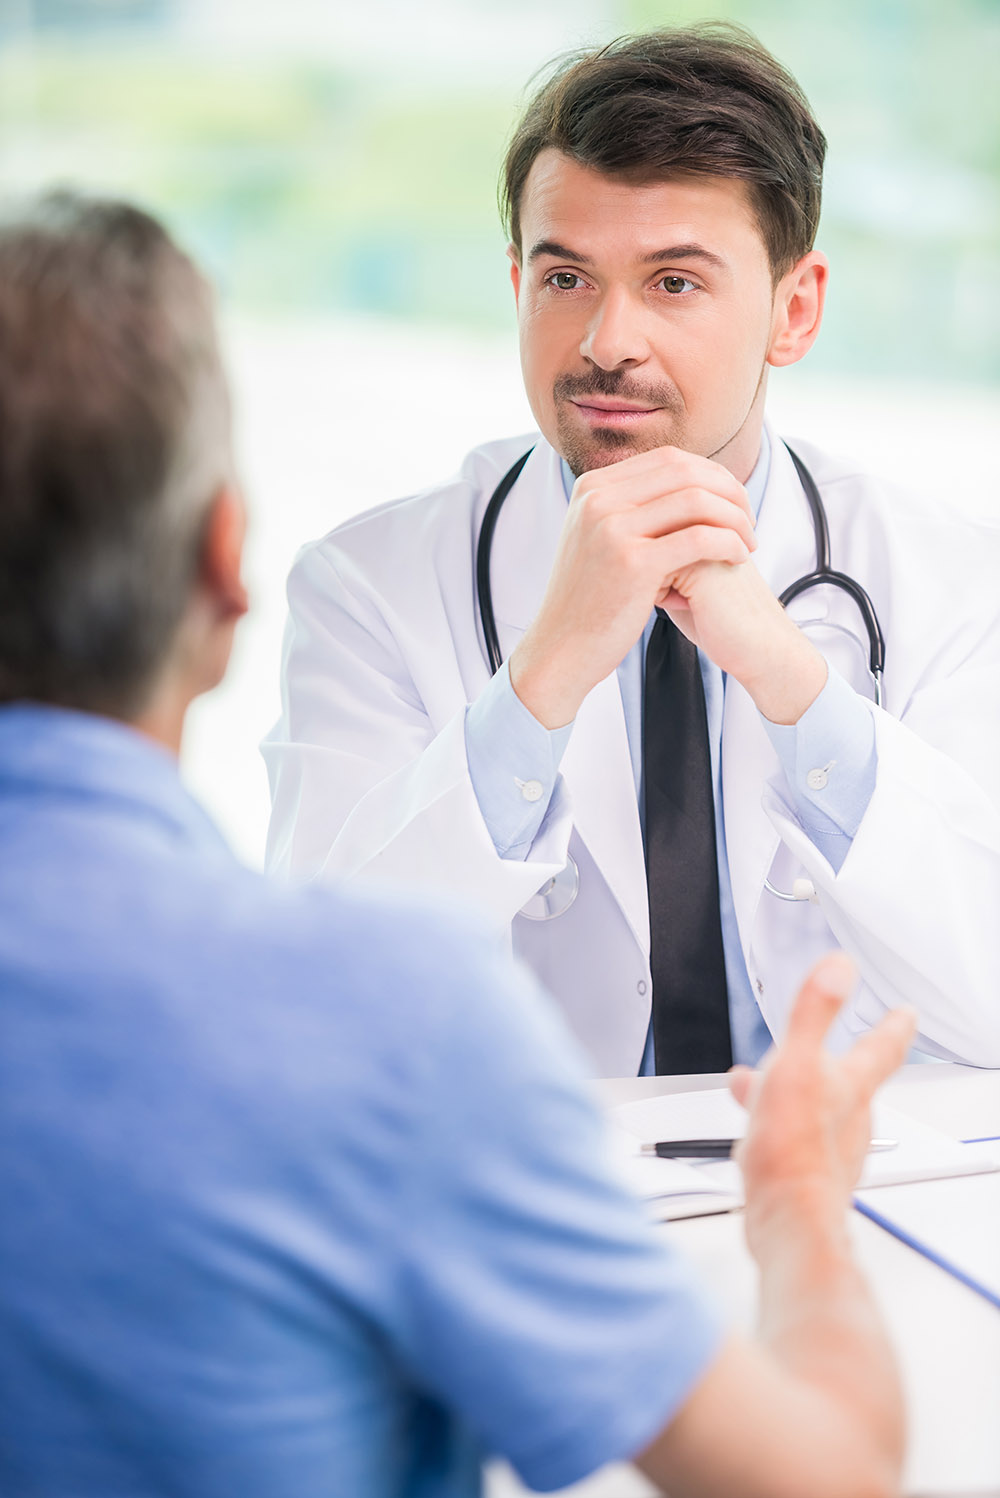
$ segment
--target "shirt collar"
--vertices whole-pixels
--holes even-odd
[[[0,705],[0,799],[38,793],[129,805],[189,842],[222,851],[227,846],[212,820],[182,785],[176,760],[167,749],[126,724],[94,714],[27,702]]]
[[[756,464],[744,486],[748,496],[755,519],[759,517],[760,510],[769,475],[771,451],[770,439],[766,427],[762,427],[760,448]]]
[[[770,464],[770,440],[766,427],[762,427],[760,449],[755,466],[745,485],[755,519],[759,517],[760,509],[766,487]],[[570,497],[575,479],[565,459],[561,459],[560,465],[567,502]]]

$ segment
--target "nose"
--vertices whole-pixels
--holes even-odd
[[[644,326],[644,310],[623,287],[611,287],[605,292],[588,323],[581,345],[581,354],[601,369],[610,370],[626,365],[640,364],[649,357],[650,349]]]

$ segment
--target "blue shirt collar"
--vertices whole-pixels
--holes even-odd
[[[760,449],[755,466],[745,485],[755,519],[758,518],[769,474],[770,460],[770,441],[766,428],[762,428]],[[571,494],[575,478],[566,460],[561,459],[561,469],[567,502]]]
[[[0,798],[35,794],[65,796],[97,802],[125,804],[157,820],[168,831],[202,847],[223,850],[227,847],[215,824],[182,785],[176,760],[167,749],[125,723],[93,714],[41,704],[20,702],[0,705]]]

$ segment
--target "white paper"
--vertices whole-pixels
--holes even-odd
[[[641,1154],[636,1136],[616,1127],[609,1129],[613,1163],[623,1183],[632,1191],[654,1207],[653,1215],[659,1218],[674,1218],[732,1210],[742,1205],[742,1185],[737,1171],[734,1185],[716,1180],[699,1165]]]
[[[880,1186],[1000,1170],[1000,1144],[963,1145],[942,1132],[921,1123],[882,1103],[873,1108],[873,1134],[875,1138],[896,1140],[896,1148],[868,1155],[859,1185]],[[741,1138],[746,1130],[748,1115],[724,1088],[665,1095],[622,1104],[608,1111],[615,1124],[641,1142],[695,1138]],[[739,1171],[729,1162],[719,1162],[712,1166],[696,1166],[697,1173],[707,1176],[719,1190],[739,1190]]]
[[[859,1199],[916,1240],[996,1295],[1000,1297],[1000,1191],[996,1183],[953,1178],[930,1185],[901,1185],[890,1190],[870,1189],[860,1193]]]
[[[742,1137],[746,1129],[747,1113],[725,1087],[701,1090],[657,1096],[619,1105],[608,1111],[614,1122],[643,1142],[692,1138],[705,1139]]]

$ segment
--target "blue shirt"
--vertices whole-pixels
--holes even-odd
[[[780,726],[761,718],[788,781],[794,808],[810,838],[837,870],[843,863],[875,787],[876,752],[873,719],[845,681],[831,670],[823,691],[795,726]],[[466,743],[470,775],[487,828],[501,857],[525,859],[554,792],[560,764],[573,724],[547,732],[516,697],[506,662],[466,716]],[[733,901],[726,843],[721,770],[721,752],[726,675],[699,651],[706,703],[714,796],[721,925],[728,986],[734,1061],[754,1065],[769,1046],[771,1037],[753,993],[742,950]],[[644,826],[642,770],[642,700],[645,652],[655,616],[617,670],[640,816]],[[770,441],[765,429],[757,463],[745,486],[755,518],[760,514],[770,466]],[[651,1025],[639,1074],[650,1074],[655,1070]],[[835,765],[838,771],[819,788],[809,782],[810,771]],[[518,793],[520,785],[537,780],[543,793],[531,803]],[[575,479],[564,461],[563,478],[568,500]]]
[[[180,783],[171,757],[133,730],[84,714],[19,705],[0,709],[0,1245],[0,1492],[23,1498],[236,1498],[465,1498],[477,1492],[483,1454],[505,1455],[533,1486],[558,1487],[647,1445],[716,1355],[721,1329],[694,1282],[604,1163],[604,1132],[579,1082],[570,1042],[546,999],[463,926],[412,900],[279,887],[240,867]]]

